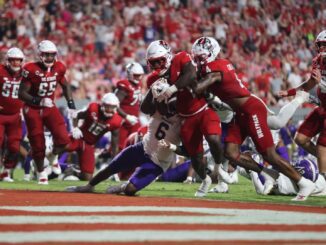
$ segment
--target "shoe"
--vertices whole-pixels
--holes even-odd
[[[303,201],[307,200],[308,196],[311,195],[315,188],[315,184],[311,181],[302,177],[298,183],[299,191],[296,197],[290,200],[295,201]]]
[[[209,193],[228,193],[228,184],[225,183],[225,182],[221,182],[219,183],[213,188],[209,190]]]
[[[318,106],[320,106],[320,104],[321,104],[319,99],[312,95],[309,95],[309,97],[308,102],[312,104],[314,104]]]
[[[11,178],[10,174],[10,170],[9,169],[5,169],[0,175],[0,180],[2,180],[4,182],[13,182],[15,181]]]
[[[222,164],[219,164],[218,168],[218,172],[220,179],[224,182],[228,184],[230,184],[234,181],[233,180],[230,176],[230,174],[226,171],[224,170]]]
[[[94,192],[94,187],[93,187],[89,185],[84,185],[86,186],[70,186],[65,188],[67,189],[64,189],[68,192],[77,193],[90,193]]]
[[[212,182],[212,181],[209,175],[206,175],[206,177],[202,182],[199,188],[195,194],[195,197],[205,197],[207,193]]]
[[[260,173],[264,178],[265,179],[264,188],[262,194],[265,195],[269,195],[271,192],[276,182],[276,180],[271,176],[265,172],[261,171],[261,173]]]
[[[9,176],[6,176],[8,177],[4,177],[3,180],[2,178],[3,182],[7,182],[11,183],[15,181]]]
[[[52,167],[52,172],[57,175],[60,175],[62,172],[61,168],[59,164],[60,163],[55,163],[57,164],[53,164]]]
[[[38,184],[43,185],[48,185],[48,176],[45,170],[37,174],[38,176]]]
[[[119,184],[121,185],[116,185],[108,187],[106,191],[107,194],[120,194],[120,193],[124,192],[124,190],[126,186],[126,184]]]
[[[230,179],[231,179],[231,183],[230,184],[238,183],[239,182],[238,177],[238,170],[236,169],[231,173],[229,173]]]
[[[24,174],[23,180],[26,181],[30,181],[31,179],[31,178],[30,174]]]

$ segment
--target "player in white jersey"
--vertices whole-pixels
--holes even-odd
[[[315,162],[315,160],[307,158],[303,158],[294,163],[294,167],[298,172],[306,178],[309,179],[315,183],[315,188],[311,195],[314,196],[326,196],[326,182],[322,175],[318,174],[318,168]],[[273,170],[275,175],[276,181],[272,190],[271,189],[271,194],[280,195],[296,195],[298,192],[298,188],[296,184],[283,174],[277,172],[277,171]],[[244,176],[251,180],[255,188],[257,194],[263,194],[264,187],[265,181],[264,177],[260,175],[255,172],[249,171],[249,174],[245,175]],[[244,173],[244,169],[239,172]]]
[[[66,191],[73,192],[93,192],[96,185],[116,173],[136,169],[127,182],[116,186],[112,186],[107,189],[107,193],[112,194],[124,193],[127,195],[133,195],[140,190],[144,188],[151,183],[174,163],[176,159],[175,149],[173,149],[162,147],[160,141],[166,139],[177,145],[180,144],[179,131],[181,123],[179,116],[174,113],[170,113],[174,110],[159,111],[151,89],[150,89],[141,105],[141,109],[143,113],[151,115],[148,127],[148,131],[141,142],[129,146],[122,151],[109,163],[107,167],[102,170],[91,179],[87,185],[83,186],[75,186],[67,187]]]

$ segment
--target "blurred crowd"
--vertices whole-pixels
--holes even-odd
[[[146,68],[145,52],[148,44],[157,39],[164,39],[170,44],[174,53],[184,49],[190,52],[193,41],[203,35],[215,37],[222,47],[221,57],[226,57],[233,62],[238,70],[239,76],[248,86],[252,92],[264,99],[267,104],[274,106],[282,106],[285,101],[277,99],[277,91],[295,87],[306,79],[311,69],[311,63],[315,53],[314,39],[326,25],[326,2],[322,0],[309,1],[305,0],[183,0],[78,0],[12,0],[10,1],[0,1],[0,51],[3,55],[11,46],[19,46],[26,54],[26,62],[36,59],[36,44],[43,39],[49,39],[56,43],[59,50],[59,59],[65,62],[68,68],[68,79],[73,86],[74,98],[95,100],[113,89],[117,81],[126,76],[125,65],[131,61],[137,61]]]

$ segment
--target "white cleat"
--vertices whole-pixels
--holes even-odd
[[[60,175],[62,172],[61,168],[59,164],[60,163],[55,163],[57,164],[53,164],[52,167],[52,172],[57,175]]]
[[[3,178],[3,182],[6,182],[11,183],[15,181],[9,176],[7,176]]]
[[[298,183],[299,191],[296,197],[290,200],[295,201],[303,201],[307,200],[308,196],[311,195],[315,188],[315,184],[311,181],[302,177]]]
[[[219,178],[224,182],[228,184],[234,183],[232,182],[235,181],[231,178],[229,173],[223,169],[223,168],[222,164],[219,164],[218,169]]]
[[[24,174],[23,180],[26,181],[30,181],[31,179],[31,178],[30,174]]]
[[[212,181],[209,175],[206,175],[206,177],[202,182],[199,188],[195,194],[195,197],[205,197],[208,192],[210,186],[212,182]]]
[[[236,169],[231,173],[229,173],[229,175],[231,180],[231,184],[238,183],[239,182],[238,177],[238,170]]]
[[[228,184],[225,183],[225,182],[221,182],[219,183],[213,188],[209,190],[209,193],[228,193]]]
[[[37,174],[38,176],[38,184],[43,185],[48,185],[48,176],[46,171],[45,170]]]

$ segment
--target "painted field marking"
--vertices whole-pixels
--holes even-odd
[[[196,230],[195,232],[190,230],[168,231],[149,230],[143,231],[126,230],[122,231],[118,230],[112,231],[62,231],[32,232],[0,232],[0,241],[12,243],[17,242],[44,242],[48,241],[55,242],[76,242],[80,241],[87,242],[100,242],[129,241],[141,242],[142,241],[184,241],[199,240],[203,241],[224,240],[258,240],[256,241],[289,240],[293,241],[302,240],[326,240],[326,233],[320,232],[270,232],[262,231],[264,232],[254,231],[256,232],[248,231],[244,232],[232,231],[214,231]]]
[[[110,207],[88,206],[8,206],[1,206],[0,210],[15,210],[35,212],[69,212],[68,216],[56,216],[46,215],[42,216],[24,215],[0,216],[0,224],[46,224],[69,223],[110,223],[115,224],[120,223],[127,224],[131,223],[142,224],[146,223],[155,224],[165,223],[188,224],[292,224],[326,224],[326,214],[310,213],[306,213],[287,211],[260,210],[244,209],[203,208],[193,207],[163,207],[141,206],[118,206]],[[136,215],[128,216],[128,212],[138,212],[136,211],[146,212],[157,211],[166,212],[174,211],[185,215]],[[120,215],[101,215],[93,214],[86,216],[78,215],[74,215],[73,212],[125,212]],[[186,212],[202,214],[209,214],[209,216],[201,216],[187,215]]]

